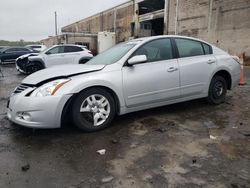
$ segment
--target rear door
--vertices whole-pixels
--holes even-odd
[[[64,53],[65,63],[68,64],[78,64],[79,62],[80,57],[81,59],[81,54],[83,50],[84,49],[79,48],[81,47],[75,46],[64,46]]]
[[[148,62],[131,66],[124,66],[122,70],[123,82],[123,89],[126,105],[129,107],[131,107],[152,104],[155,103],[174,99],[180,97],[179,69],[177,59],[174,58],[172,49],[171,40],[167,38],[157,39],[147,43],[140,47],[131,57],[138,55],[147,55]]]
[[[175,38],[176,47],[177,47],[179,55],[179,59],[178,59],[180,71],[180,75],[181,93],[182,97],[185,97],[207,93],[208,88],[210,83],[210,77],[216,67],[216,60],[212,53],[212,49],[209,45],[199,41],[189,39],[179,38]]]

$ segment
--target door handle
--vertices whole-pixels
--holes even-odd
[[[166,70],[169,72],[173,72],[178,70],[178,68],[176,67],[170,67]]]
[[[216,62],[215,60],[210,59],[206,62],[209,64],[212,64]]]

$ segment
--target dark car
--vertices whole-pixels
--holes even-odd
[[[32,53],[33,51],[31,49],[23,47],[7,47],[9,48],[4,48],[0,50],[0,63],[14,61],[20,56],[24,55],[25,54]]]
[[[4,48],[7,48],[9,46],[0,46],[0,50]]]

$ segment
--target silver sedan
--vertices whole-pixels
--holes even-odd
[[[108,126],[115,116],[137,111],[185,101],[200,98],[206,98],[209,103],[216,104],[224,103],[227,91],[237,85],[240,77],[240,65],[237,58],[231,56],[222,50],[204,41],[192,38],[179,36],[156,36],[158,37],[141,38],[116,45],[116,46],[95,57],[84,65],[77,65],[57,66],[44,70],[39,71],[25,78],[19,86],[14,91],[10,98],[8,105],[8,118],[13,122],[27,127],[38,128],[60,128],[62,121],[66,118],[70,118],[76,126],[85,131],[94,131],[102,129]]]

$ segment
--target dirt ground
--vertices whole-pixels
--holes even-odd
[[[1,65],[5,77],[0,79],[0,187],[36,188],[63,187],[71,188],[90,187],[139,187],[194,188],[198,187],[211,188],[250,188],[250,85],[240,86],[228,93],[226,103],[216,106],[211,106],[204,100],[197,100],[163,107],[130,114],[116,118],[110,127],[102,131],[90,134],[82,132],[70,124],[60,129],[50,130],[36,130],[24,128],[10,123],[6,117],[6,106],[7,98],[16,86],[24,77],[15,70],[14,65]],[[101,149],[106,149],[106,155],[100,155],[95,152]],[[247,82],[250,83],[250,68],[246,69]]]

